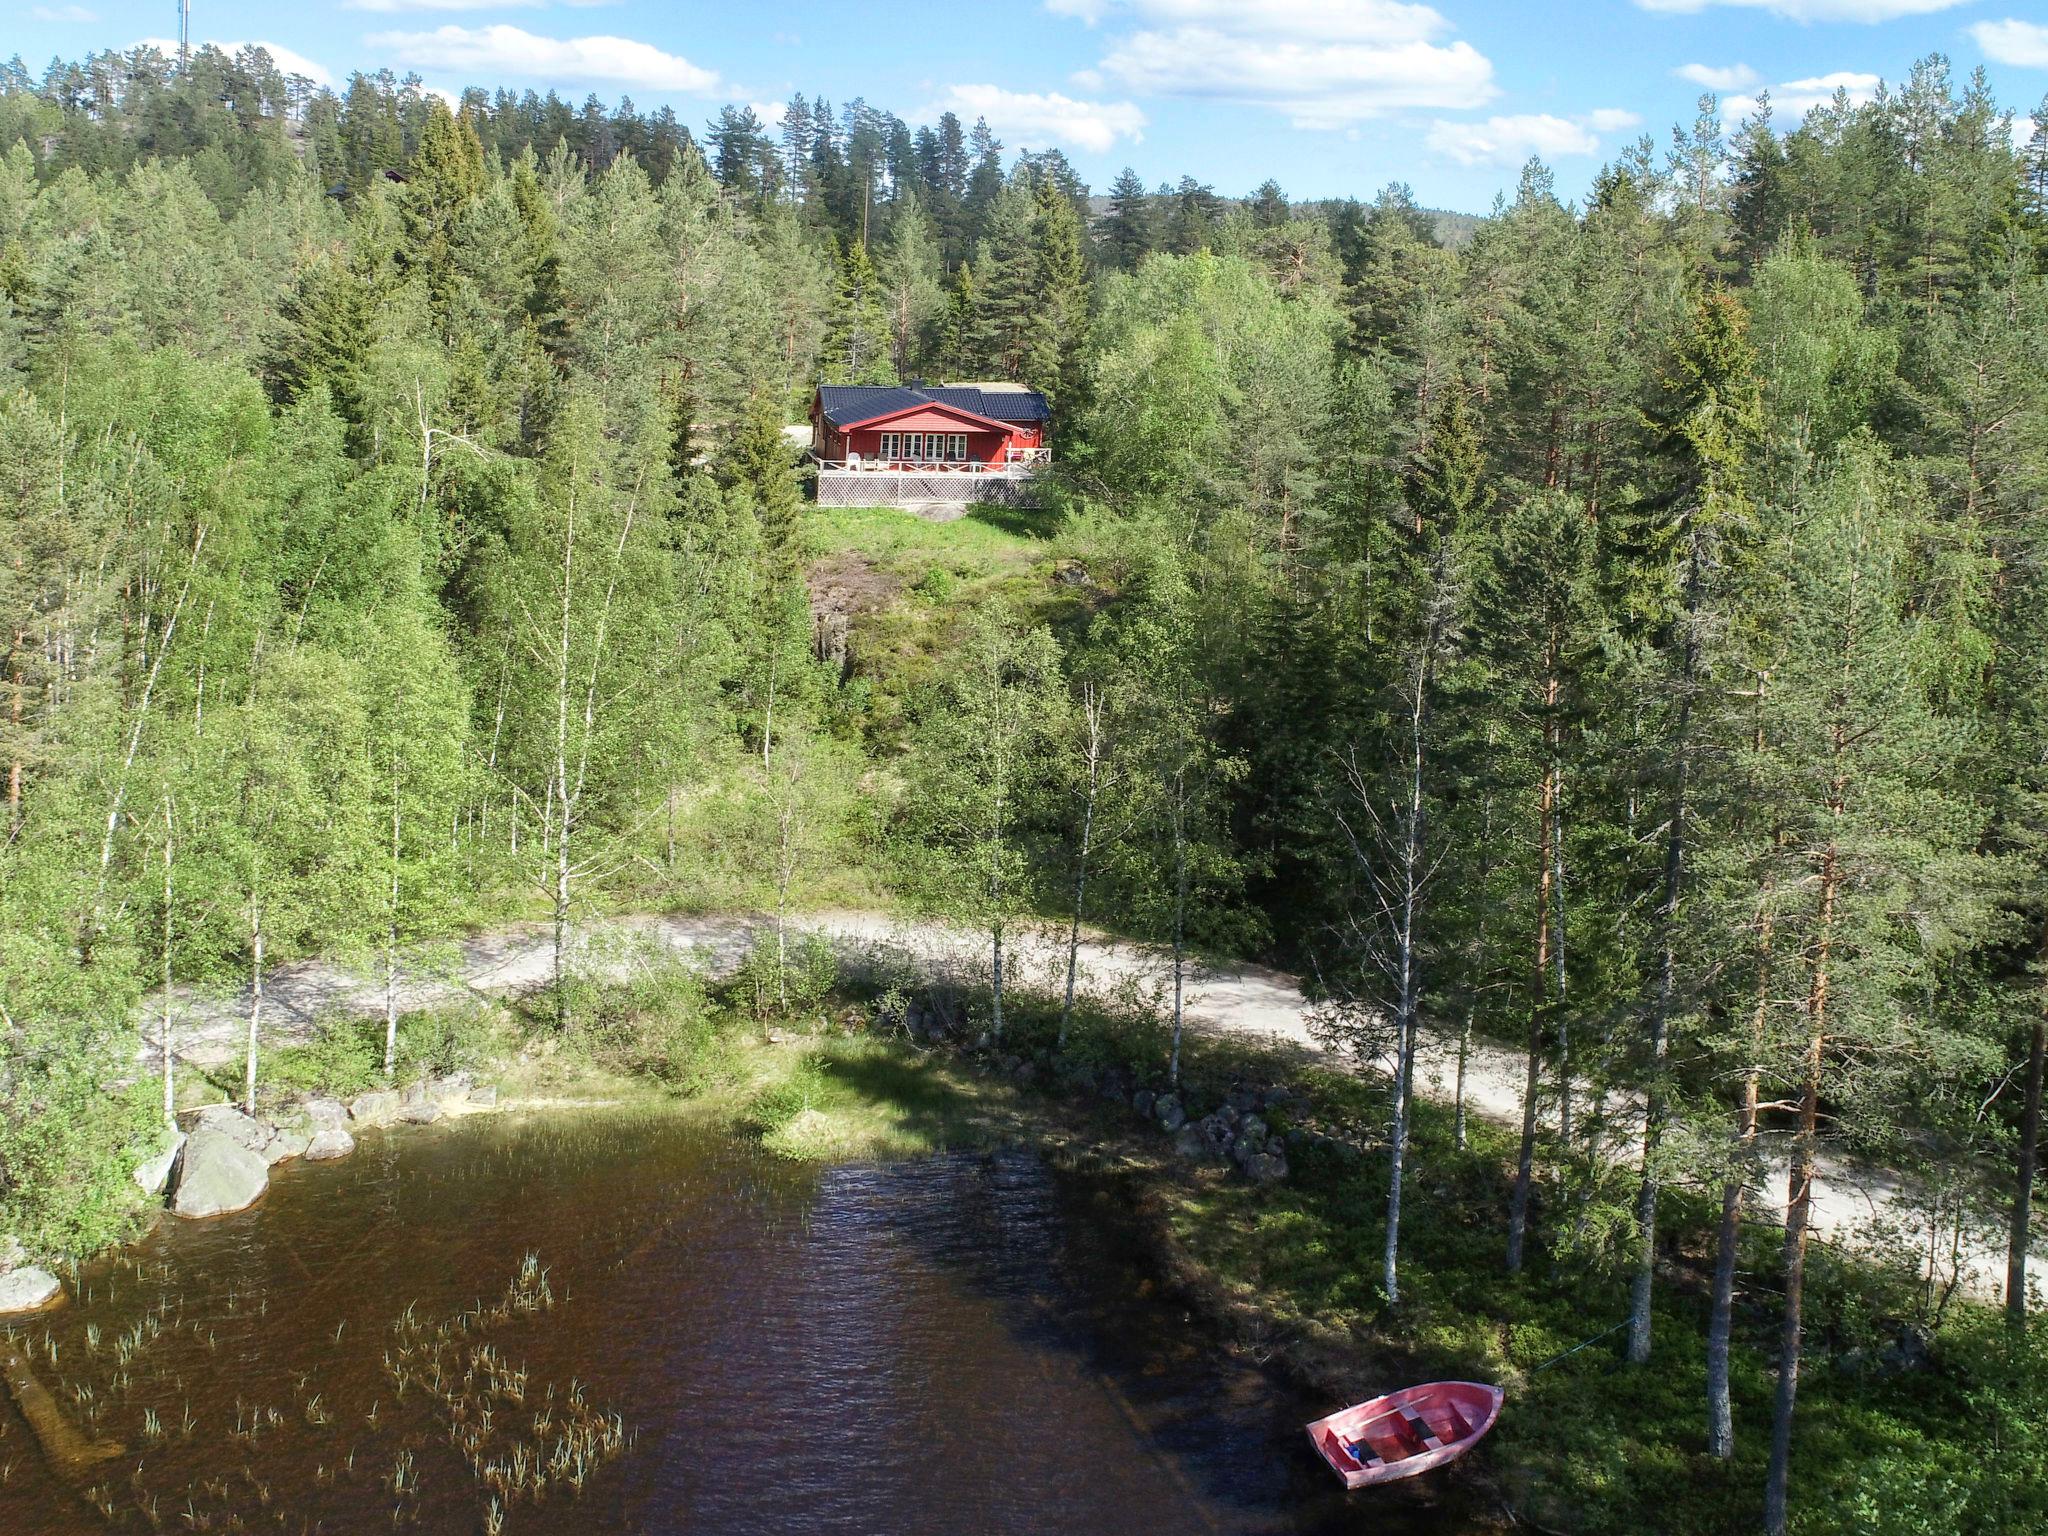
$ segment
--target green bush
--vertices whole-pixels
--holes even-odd
[[[310,1095],[347,1099],[383,1085],[384,1021],[372,1016],[327,1019],[309,1041],[267,1052],[259,1071],[259,1094],[274,1101]],[[395,1077],[402,1081],[424,1074],[442,1075],[483,1065],[496,1053],[497,1033],[491,1012],[478,1006],[414,1011],[398,1018]],[[239,1094],[239,1073],[233,1086]]]
[[[814,932],[790,933],[781,956],[772,931],[759,931],[735,977],[733,987],[736,1000],[758,1019],[803,1017],[814,1014],[832,992],[838,977],[838,958],[829,938]]]
[[[259,1071],[259,1088],[282,1097],[309,1095],[347,1099],[376,1087],[381,1080],[381,1027],[374,1033],[365,1019],[330,1020],[310,1041],[269,1052]]]
[[[157,1150],[163,1133],[161,1078],[145,1078],[120,1091],[108,1092],[102,1084],[115,1067],[111,1052],[86,1055],[32,1050],[0,1059],[0,1231],[16,1235],[35,1256],[92,1253],[122,1236],[140,1200],[130,1169]]]
[[[685,960],[655,943],[635,940],[602,957],[572,977],[571,1017],[575,1043],[598,1065],[626,1075],[650,1078],[689,1093],[703,1092],[729,1079],[731,1050],[722,1018],[708,997],[703,977]]]

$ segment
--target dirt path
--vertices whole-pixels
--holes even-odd
[[[1937,1249],[1940,1276],[1955,1262],[1965,1290],[1992,1299],[2003,1290],[2004,1234],[1995,1222],[1969,1227],[1954,1255],[1952,1225],[1936,1244],[1923,1190],[1895,1172],[1823,1154],[1814,1197],[1814,1234],[1835,1243],[1913,1245],[1925,1265]],[[402,967],[398,989],[401,1010],[520,995],[544,985],[552,973],[551,933],[544,924],[510,927],[422,952]],[[1194,1026],[1270,1041],[1316,1055],[1326,1052],[1311,1036],[1299,983],[1286,973],[1247,967],[1195,970],[1186,1010]],[[266,980],[265,1036],[274,1045],[308,1037],[325,1016],[382,1014],[385,994],[379,967],[308,961],[281,967]],[[578,944],[604,964],[635,938],[699,958],[716,973],[731,970],[748,949],[757,917],[648,914],[604,920],[581,929]],[[985,942],[932,924],[913,924],[876,912],[840,911],[809,915],[804,922],[849,949],[892,949],[937,970],[970,976],[985,960]],[[240,1059],[246,1027],[246,996],[179,992],[173,998],[174,1050],[187,1063],[214,1068]],[[1466,1066],[1466,1100],[1471,1114],[1519,1125],[1525,1062],[1517,1053],[1491,1042],[1474,1041]],[[1159,986],[1164,966],[1154,950],[1097,935],[1084,939],[1080,958],[1085,987],[1098,995]],[[1011,973],[1017,986],[1056,990],[1064,979],[1065,936],[1047,933],[1021,938],[1014,946]],[[1448,1102],[1456,1082],[1456,1044],[1452,1035],[1428,1031],[1417,1057],[1419,1091]],[[1636,1137],[1636,1105],[1609,1106],[1615,1155],[1626,1158]],[[1757,1204],[1781,1220],[1786,1168],[1774,1158]],[[153,1004],[138,1055],[153,1059],[160,1004]]]

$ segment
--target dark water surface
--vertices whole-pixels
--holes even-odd
[[[1454,1469],[1440,1483],[1345,1495],[1311,1453],[1299,1426],[1331,1408],[1228,1352],[1157,1290],[1106,1185],[1052,1173],[1026,1152],[817,1171],[790,1166],[683,1116],[625,1111],[485,1118],[365,1140],[351,1160],[283,1168],[257,1209],[209,1223],[166,1222],[137,1249],[82,1276],[83,1299],[16,1330],[16,1343],[67,1414],[126,1449],[69,1481],[47,1465],[12,1403],[0,1410],[0,1534],[100,1531],[487,1532],[492,1495],[475,1466],[508,1463],[516,1446],[547,1458],[569,1419],[620,1436],[616,1456],[593,1452],[581,1492],[553,1477],[540,1500],[501,1497],[504,1532],[903,1533],[1453,1533],[1480,1529]],[[544,1267],[552,1306],[447,1326],[467,1309],[497,1307],[529,1253]],[[427,1337],[453,1373],[488,1352],[467,1393],[425,1382]],[[490,1368],[525,1371],[523,1391],[484,1395]],[[402,1395],[386,1358],[418,1361]]]

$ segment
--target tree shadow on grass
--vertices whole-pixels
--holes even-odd
[[[1043,512],[993,504],[976,504],[967,511],[965,520],[979,523],[1015,537],[1041,540],[1051,537],[1052,519]]]

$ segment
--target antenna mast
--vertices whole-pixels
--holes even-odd
[[[191,0],[177,0],[179,16],[179,29],[178,33],[179,59],[182,68],[189,62],[189,40]]]

